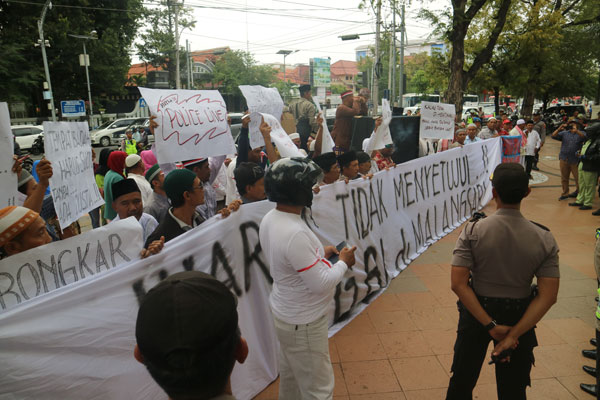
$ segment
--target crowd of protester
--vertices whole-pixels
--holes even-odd
[[[217,215],[225,218],[246,204],[268,199],[278,204],[261,222],[260,239],[275,282],[271,303],[282,351],[280,398],[329,398],[333,390],[333,374],[327,348],[327,324],[325,309],[345,271],[354,264],[354,247],[337,248],[322,245],[300,218],[303,209],[311,204],[313,194],[336,182],[371,178],[375,172],[395,167],[393,159],[394,143],[375,150],[370,145],[383,118],[376,118],[373,134],[362,143],[362,151],[351,150],[352,118],[367,114],[368,90],[356,96],[350,91],[341,94],[342,104],[338,107],[332,135],[336,147],[323,152],[324,123],[312,102],[310,85],[300,87],[301,98],[289,106],[286,117],[297,129],[288,136],[306,158],[282,159],[271,137],[271,127],[262,120],[259,128],[265,145],[252,148],[249,136],[250,114],[243,117],[236,154],[186,160],[170,165],[159,165],[153,149],[148,149],[148,132],[128,130],[118,150],[102,149],[95,165],[95,152],[90,148],[96,183],[105,204],[89,213],[94,228],[133,216],[142,227],[144,244],[141,258],[159,253],[165,244]],[[229,378],[235,361],[243,362],[248,354],[247,344],[239,332],[235,298],[223,284],[209,275],[197,271],[172,275],[148,292],[141,304],[136,325],[136,358],[146,366],[152,376],[171,398],[232,398]],[[21,167],[23,159],[16,156],[13,171],[18,177],[18,189],[23,198],[22,205],[0,209],[0,246],[3,258],[81,233],[78,223],[60,230],[48,185],[53,173],[51,162],[44,158],[35,165],[33,175]],[[600,169],[600,129],[583,131],[587,120],[575,117],[564,122],[550,136],[561,141],[560,164],[563,191],[559,199],[577,198],[568,205],[590,210]],[[419,155],[424,156],[500,136],[520,136],[528,178],[535,169],[546,138],[546,126],[538,113],[530,119],[518,119],[514,126],[510,119],[473,117],[466,123],[456,123],[454,138],[441,140],[421,139]],[[293,343],[299,329],[312,338],[306,343]],[[569,175],[574,175],[577,189],[569,194]],[[307,373],[306,368],[315,368],[309,375],[320,379],[300,378]],[[151,117],[150,133],[159,125]],[[171,339],[175,350],[162,348]],[[178,371],[178,365],[189,365],[187,372]],[[316,352],[309,350],[316,342],[321,350]],[[184,328],[185,335],[177,335],[176,330]],[[328,261],[334,254],[339,261]]]

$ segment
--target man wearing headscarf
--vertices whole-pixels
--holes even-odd
[[[335,120],[333,130],[331,134],[335,144],[335,150],[337,156],[350,150],[352,135],[352,124],[354,116],[360,115],[361,105],[364,100],[362,97],[354,97],[353,92],[350,90],[341,94],[342,104],[337,107]]]
[[[112,190],[112,185],[116,182],[124,179],[124,175],[123,175],[127,153],[120,151],[114,151],[109,155],[107,163],[110,170],[106,174],[104,180],[104,188],[105,210],[105,218],[110,221],[116,217],[116,212],[112,206],[113,199]]]

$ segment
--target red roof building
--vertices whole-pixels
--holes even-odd
[[[310,75],[309,77],[310,67],[307,65],[298,65],[294,67],[290,66],[286,66],[285,81],[291,81],[291,83],[301,85],[305,84],[309,84]],[[277,80],[284,81],[284,75],[282,67],[277,74]]]
[[[354,61],[340,60],[330,65],[331,77],[331,82],[334,83],[342,84],[351,89],[354,87],[358,73],[357,63]]]

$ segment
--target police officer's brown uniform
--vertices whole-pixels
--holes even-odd
[[[518,208],[520,200],[528,194],[528,180],[522,165],[505,163],[498,166],[494,172],[493,185],[500,198],[507,198],[506,193],[523,192],[517,196],[516,207],[502,207],[498,202],[499,208],[493,215],[486,218],[474,218],[467,223],[458,240],[452,258],[453,289],[466,304],[469,299],[464,293],[471,291],[466,286],[469,271],[471,278],[470,285],[484,311],[479,320],[473,317],[478,314],[472,303],[469,311],[459,299],[458,306],[460,314],[452,370],[453,374],[448,388],[447,399],[471,399],[489,343],[493,339],[490,332],[498,325],[496,332],[516,325],[523,316],[533,298],[531,287],[533,277],[559,278],[558,247],[553,235],[545,228],[524,218]],[[534,360],[533,348],[538,345],[533,327],[518,337],[518,345],[512,354],[509,362],[496,363],[498,399],[525,399],[525,389],[530,383],[530,370]],[[455,287],[455,276],[465,277],[465,281],[459,289]],[[558,292],[558,281],[552,280]],[[493,321],[488,324],[490,316]]]
[[[307,145],[308,138],[312,132],[317,132],[319,126],[316,120],[316,114],[317,112],[315,104],[310,100],[305,97],[307,93],[310,93],[311,85],[302,85],[299,89],[302,97],[298,100],[290,105],[290,109],[296,121],[296,132],[300,135],[301,143],[301,147],[306,150],[308,150]]]

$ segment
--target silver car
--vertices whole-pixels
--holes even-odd
[[[97,129],[90,132],[90,136],[92,145],[98,145],[105,147],[112,145],[120,145],[124,133],[129,126],[136,124],[143,125],[148,118],[123,118],[112,121],[106,122]]]

